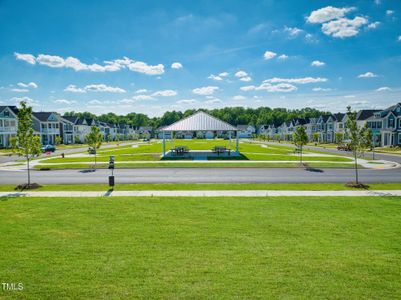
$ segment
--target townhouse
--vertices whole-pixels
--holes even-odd
[[[240,130],[238,132],[239,138],[251,138],[256,132],[256,130],[254,126],[250,125],[239,125],[236,127]]]
[[[15,106],[0,106],[0,148],[8,148],[11,146],[10,139],[11,138],[16,136],[17,132],[18,120],[17,121],[18,108]]]

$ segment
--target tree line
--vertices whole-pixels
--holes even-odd
[[[76,116],[82,118],[90,118],[104,122],[116,124],[127,124],[135,127],[146,126],[150,126],[157,128],[171,124],[195,113],[198,111],[204,111],[214,116],[235,126],[243,124],[248,124],[256,126],[273,124],[277,126],[285,122],[296,118],[317,117],[323,114],[329,114],[329,112],[322,111],[312,108],[292,109],[263,107],[255,108],[233,107],[225,107],[225,108],[209,110],[205,109],[189,109],[183,112],[179,111],[167,111],[160,117],[155,117],[151,118],[145,114],[132,112],[126,115],[119,115],[112,113],[103,114],[98,116],[88,112],[66,112],[63,116]]]

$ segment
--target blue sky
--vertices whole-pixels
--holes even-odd
[[[155,117],[167,110],[184,110],[190,108],[216,108],[228,106],[256,107],[261,106],[299,108],[308,106],[333,111],[344,111],[348,104],[356,109],[385,107],[401,101],[401,2],[390,0],[332,1],[221,1],[20,1],[2,0],[0,6],[0,104],[15,104],[24,99],[30,102],[36,111],[91,111],[98,114],[109,112],[124,114],[131,112],[142,112]]]

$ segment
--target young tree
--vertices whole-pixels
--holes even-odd
[[[296,128],[296,130],[293,135],[293,140],[295,145],[300,148],[300,162],[302,165],[302,155],[303,147],[308,141],[308,137],[305,128],[302,126],[300,126]]]
[[[362,154],[364,152],[366,145],[366,134],[367,128],[366,126],[359,128],[357,124],[356,117],[356,112],[351,110],[351,106],[347,106],[347,118],[346,125],[347,135],[350,141],[349,145],[354,156],[355,166],[355,176],[356,184],[359,185],[358,168],[358,154]]]
[[[95,167],[96,169],[97,160],[96,162],[97,155],[97,151],[100,147],[102,142],[102,135],[99,128],[95,126],[93,126],[91,127],[91,131],[86,137],[86,141],[89,147],[94,150],[95,160]]]
[[[41,154],[41,149],[40,136],[34,136],[33,132],[32,111],[32,107],[29,107],[25,101],[20,102],[21,107],[18,112],[17,116],[18,120],[18,126],[16,138],[13,144],[13,152],[17,153],[20,156],[25,156],[27,163],[27,173],[28,181],[27,186],[28,190],[31,186],[30,173],[30,159]]]
[[[337,132],[335,135],[336,142],[338,145],[342,144],[344,138],[344,134],[340,132]]]
[[[316,133],[313,133],[313,140],[316,144],[317,143],[319,142],[319,138],[320,134],[318,132],[314,132]]]
[[[57,145],[61,144],[61,137],[60,136],[56,136],[55,139],[55,144]]]
[[[74,138],[74,143],[76,144],[80,144],[81,143],[80,136],[79,135],[75,135]]]

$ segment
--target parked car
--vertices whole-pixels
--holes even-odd
[[[337,146],[337,150],[344,151],[351,151],[351,148],[349,144],[342,144]]]
[[[53,145],[46,145],[41,148],[42,150],[42,152],[54,152],[56,151],[56,147]]]
[[[89,148],[88,151],[89,154],[96,154],[96,150],[92,148]]]
[[[150,138],[144,138],[143,141],[145,142],[149,142],[150,140]]]

